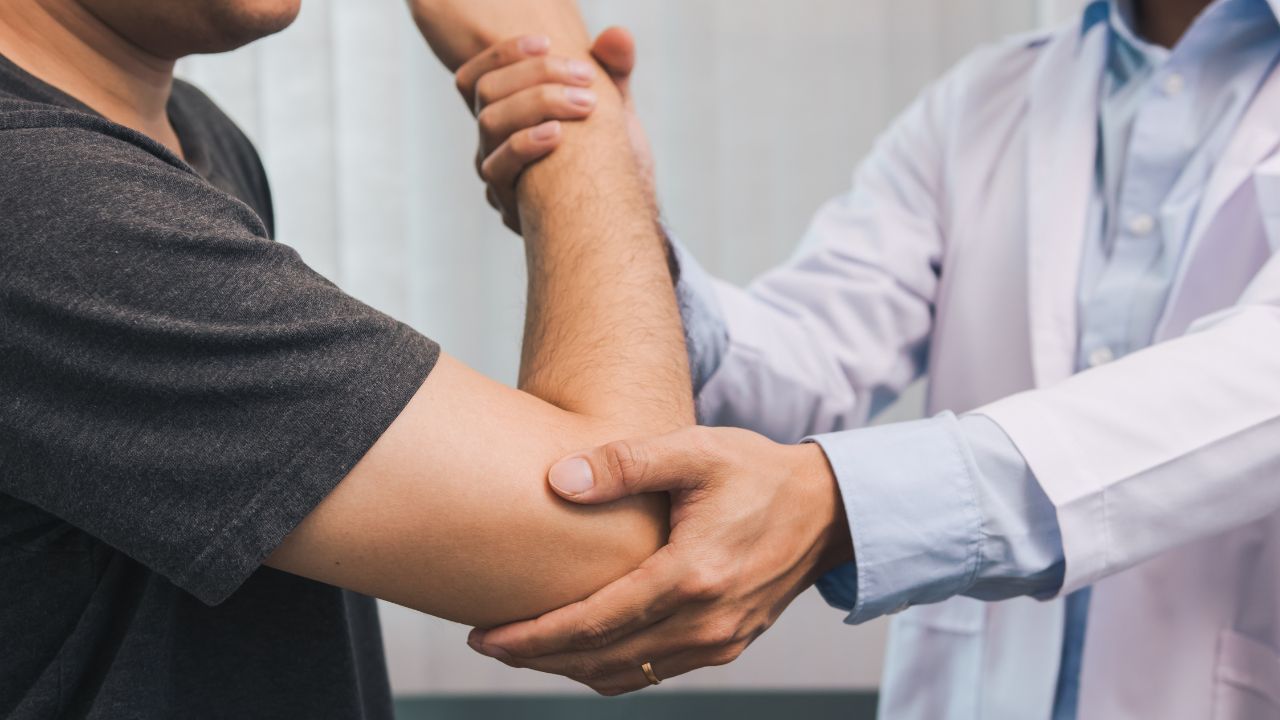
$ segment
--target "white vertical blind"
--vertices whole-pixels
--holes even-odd
[[[355,295],[439,340],[448,351],[493,377],[511,382],[517,368],[524,290],[523,256],[518,239],[504,230],[486,204],[472,169],[475,130],[447,75],[429,55],[399,0],[308,0],[295,27],[235,53],[184,60],[180,72],[218,100],[258,144],[274,186],[279,239],[296,247],[308,262]],[[790,254],[819,202],[845,189],[852,169],[877,134],[922,87],[973,46],[1075,12],[1077,0],[583,0],[592,27],[623,23],[637,34],[641,56],[636,88],[642,115],[654,139],[663,207],[670,224],[714,273],[741,283]],[[740,661],[672,682],[682,687],[872,687],[879,679],[885,627],[880,622],[854,629],[841,625],[841,615],[807,592]],[[577,687],[557,678],[512,670],[472,654],[464,645],[465,628],[386,605],[382,617],[396,692],[563,692]]]

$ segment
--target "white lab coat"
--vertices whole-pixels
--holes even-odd
[[[979,411],[996,421],[1018,446],[1057,509],[1066,560],[1064,593],[1094,583],[1081,684],[1080,718],[1280,718],[1280,257],[1280,75],[1273,73],[1249,109],[1208,185],[1155,346],[1075,376],[1077,281],[1094,170],[1098,89],[1104,66],[1105,22],[1084,35],[1077,22],[1059,31],[1021,37],[977,52],[927,91],[882,138],[859,171],[853,193],[822,210],[798,259],[744,290],[717,285],[731,339],[722,364],[700,394],[700,408],[710,422],[750,427],[782,440],[853,427],[865,421],[877,400],[905,386],[928,357],[929,411]],[[895,615],[882,693],[885,720],[958,718],[1037,720],[1049,717],[1061,650],[1063,603],[1026,598],[990,604],[962,597]]]

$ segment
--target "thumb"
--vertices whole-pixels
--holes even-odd
[[[607,29],[598,36],[592,48],[592,54],[608,73],[625,97],[629,89],[629,80],[636,63],[636,50],[634,38],[625,28],[615,26]]]
[[[604,503],[627,496],[645,493],[700,488],[709,481],[715,465],[706,444],[701,441],[702,428],[691,428],[656,437],[618,441],[562,459],[551,467],[547,477],[553,489],[561,496],[575,502],[587,504]]]

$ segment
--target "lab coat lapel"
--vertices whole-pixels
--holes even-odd
[[[1077,285],[1095,172],[1099,91],[1105,65],[1107,33],[1105,23],[1097,23],[1083,35],[1065,35],[1048,46],[1032,74],[1028,123],[1028,194],[1029,317],[1035,380],[1038,386],[1050,385],[1073,374],[1077,337]]]
[[[1204,273],[1223,274],[1234,268],[1233,261],[1246,262],[1248,267],[1235,269],[1239,271],[1258,267],[1253,259],[1260,249],[1242,245],[1254,240],[1266,239],[1244,237],[1244,231],[1255,218],[1232,217],[1233,198],[1245,183],[1251,179],[1262,162],[1275,153],[1280,141],[1280,74],[1273,71],[1265,81],[1242,118],[1227,148],[1212,172],[1197,214],[1166,309],[1156,332],[1157,339],[1180,333],[1195,315],[1202,314],[1200,298],[1192,297],[1198,275]],[[1219,243],[1234,243],[1230,253],[1215,253],[1214,258],[1218,263],[1196,262],[1197,255],[1211,250],[1212,244]],[[1219,284],[1246,279],[1219,277]],[[1221,223],[1235,223],[1229,229]]]

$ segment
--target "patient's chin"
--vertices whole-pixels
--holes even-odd
[[[232,50],[285,29],[296,19],[301,7],[301,0],[185,0],[181,2],[155,2],[151,0],[80,0],[94,15],[137,46],[158,57],[176,59],[189,55],[219,53]]]
[[[222,52],[233,49],[284,30],[296,19],[301,7],[301,0],[204,0],[214,6],[215,17],[209,18],[211,28],[219,37],[211,39],[216,46],[199,52]]]

